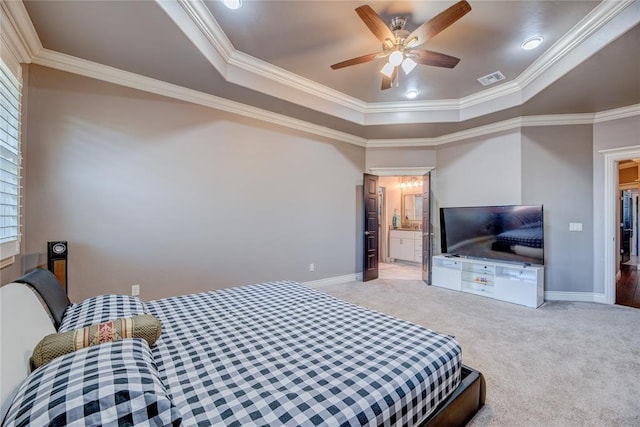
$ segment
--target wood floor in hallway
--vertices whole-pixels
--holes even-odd
[[[616,284],[616,304],[639,308],[640,308],[640,272],[635,265],[623,265],[621,267],[621,277]]]

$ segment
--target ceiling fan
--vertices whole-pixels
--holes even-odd
[[[334,70],[371,61],[380,58],[388,57],[388,61],[381,70],[383,77],[381,90],[390,89],[398,74],[398,67],[402,67],[404,73],[409,74],[417,64],[421,64],[449,68],[454,68],[461,59],[449,55],[417,48],[448,27],[470,11],[471,7],[466,0],[462,0],[445,10],[410,33],[404,29],[406,17],[396,17],[391,20],[391,25],[387,26],[379,15],[369,5],[364,5],[355,9],[358,15],[369,29],[382,43],[382,52],[369,54],[354,58],[331,65]]]

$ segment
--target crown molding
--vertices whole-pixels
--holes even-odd
[[[414,147],[435,147],[450,143],[457,142],[498,133],[511,130],[518,129],[522,126],[522,117],[515,118],[453,133],[441,136],[429,138],[386,139],[373,139],[368,141],[367,148],[391,148]]]
[[[579,113],[575,114],[566,114],[546,115],[526,116],[522,118],[522,126],[525,127],[548,126],[555,126],[586,125],[592,125],[594,122],[595,114],[589,113]]]
[[[550,115],[523,116],[502,121],[432,138],[392,139],[369,139],[366,148],[392,148],[415,147],[436,147],[447,144],[518,129],[526,127],[549,126],[592,125],[596,123],[621,119],[640,115],[640,104],[634,105],[597,113],[562,114]]]
[[[24,5],[21,1],[0,1],[0,37],[4,48],[8,49],[15,61],[19,63],[30,63],[33,56],[43,48]]]
[[[411,123],[458,122],[521,104],[640,21],[640,0],[604,0],[519,76],[514,80],[460,99],[382,103],[367,103],[301,77],[236,50],[202,0],[168,2],[157,0],[158,4],[227,81],[241,85],[249,83],[247,87],[362,125],[377,125]],[[19,62],[28,63],[37,57],[41,66],[52,59],[52,53],[43,48],[22,1],[1,1],[3,16],[2,40]],[[61,60],[59,56],[50,66],[72,72],[77,61],[69,59]],[[103,74],[93,65],[90,71],[108,82],[113,70]],[[407,140],[413,144],[439,145],[430,140]],[[357,145],[363,142],[358,138]]]
[[[156,1],[156,3],[168,16],[187,37],[202,54],[224,78],[227,79],[227,66],[232,54],[235,49],[218,24],[207,11],[206,7],[203,2],[197,1],[192,2],[178,1]]]
[[[634,2],[634,0],[626,0],[618,1],[604,0],[580,21],[574,27],[552,46],[535,60],[533,64],[524,71],[517,79],[520,86],[525,87],[532,83],[536,79],[542,77],[551,67],[588,39],[605,25],[618,15]],[[616,37],[622,34],[618,33]]]
[[[202,0],[180,0],[183,9],[190,11],[191,21],[188,25],[180,20],[173,19],[186,34],[196,31],[207,34],[213,47],[223,50],[220,55],[225,58],[228,68],[220,67],[221,74],[229,81],[241,85],[362,125],[378,125],[406,123],[457,122],[522,104],[597,51],[608,42],[614,39],[639,22],[638,2],[633,0],[605,0],[600,3],[554,45],[514,80],[457,100],[414,101],[386,103],[367,103],[317,83],[238,51],[232,45]],[[606,28],[607,24],[611,23],[626,11],[627,16]],[[579,46],[581,50],[580,55],[571,55]],[[605,35],[596,37],[600,31]],[[155,0],[161,5],[166,2]]]
[[[33,63],[40,65],[131,88],[184,101],[278,125],[315,135],[359,146],[366,147],[367,139],[350,134],[266,110],[198,91],[100,64],[46,49],[43,49],[38,56],[33,58]]]
[[[597,123],[609,121],[622,119],[636,116],[640,116],[640,104],[635,104],[637,105],[633,105],[619,108],[596,113],[595,116],[594,123]]]
[[[432,138],[394,139],[367,139],[230,100],[67,55],[43,48],[22,1],[0,1],[0,10],[3,19],[2,42],[10,45],[13,55],[19,56],[20,62],[36,64],[184,101],[278,125],[315,135],[363,147],[432,147],[530,126],[549,126],[591,124],[626,118],[640,115],[640,104],[633,105],[592,114],[574,114],[520,117]],[[418,108],[409,103],[403,107],[402,103],[392,103],[368,104],[364,111],[370,114],[388,114],[386,108],[393,107],[403,115],[412,113],[437,115],[444,110],[456,114],[456,104],[460,104],[459,109],[476,105],[481,100],[470,97],[460,100],[443,100],[416,104]],[[171,9],[174,17],[179,17],[176,7],[183,11],[182,18],[193,24],[194,17],[211,16],[203,2],[181,2],[161,2],[164,10]],[[640,2],[629,0],[618,2],[606,0],[601,3],[623,3],[617,7],[610,6],[608,14],[600,13],[609,17],[607,24],[613,23],[614,16],[619,17],[622,10],[631,11],[632,18],[626,17],[627,24],[640,21]],[[232,49],[231,44],[218,26],[217,35],[198,33],[208,41],[206,45],[211,46],[210,37],[220,42],[220,49],[224,52],[224,65],[244,56]],[[517,85],[507,84],[485,91],[490,99],[498,100],[507,95],[518,94]],[[592,22],[599,14],[593,14],[587,21]],[[606,18],[602,17],[600,26],[605,25]],[[583,28],[588,22],[575,27]],[[214,24],[208,22],[207,27]],[[628,7],[633,3],[633,9]]]
[[[600,50],[605,46],[632,28],[640,22],[640,3],[636,0],[603,0],[588,14],[542,55],[516,79],[523,89],[522,102],[527,101],[568,72]]]
[[[166,2],[162,0],[155,1],[184,33],[194,45],[222,76],[226,81],[318,111],[359,124],[364,124],[363,110],[365,103],[359,100],[260,60],[235,49],[220,26],[202,0]]]
[[[338,91],[310,80],[237,50],[235,50],[231,56],[230,64],[246,71],[265,76],[271,80],[281,84],[287,85],[295,89],[346,107],[352,109],[360,114],[365,113],[366,103],[358,99],[344,94]],[[300,103],[299,98],[295,102]]]
[[[441,136],[429,138],[379,139],[367,139],[262,109],[140,75],[45,49],[43,49],[37,57],[33,58],[33,63],[156,94],[251,118],[334,140],[368,148],[435,147],[446,144],[513,130],[524,127],[543,126],[559,126],[592,124],[635,116],[640,116],[640,104],[620,108],[596,113],[546,115],[518,117]]]

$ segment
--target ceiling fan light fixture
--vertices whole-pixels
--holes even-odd
[[[408,57],[406,58],[405,58],[401,65],[403,70],[407,75],[414,69],[417,64],[415,61]]]
[[[223,0],[223,4],[228,8],[234,10],[239,9],[242,5],[242,0]]]
[[[521,48],[525,50],[531,50],[536,48],[542,43],[543,39],[544,38],[540,36],[536,36],[526,40],[521,44]]]
[[[395,67],[390,63],[388,61],[380,71],[381,73],[390,78],[391,78],[394,69]]]
[[[389,55],[389,64],[390,64],[395,67],[403,63],[404,57],[403,53],[401,51],[397,50],[396,50]]]

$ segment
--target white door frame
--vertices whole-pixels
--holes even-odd
[[[617,273],[616,258],[617,243],[616,238],[616,229],[619,225],[619,218],[616,217],[616,209],[618,202],[618,161],[634,158],[640,158],[640,145],[626,147],[599,151],[604,157],[604,237],[604,282],[605,302],[609,304],[615,304],[616,294],[616,277]]]

